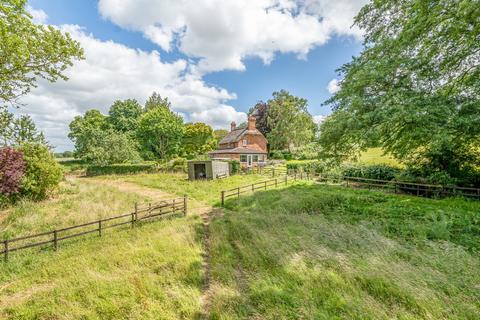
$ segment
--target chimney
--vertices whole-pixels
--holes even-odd
[[[248,119],[248,130],[256,130],[256,117],[253,116],[249,116]]]
[[[236,125],[235,121],[232,121],[231,124],[231,131],[235,130],[236,129]]]

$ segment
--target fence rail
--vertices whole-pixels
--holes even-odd
[[[93,233],[97,233],[101,237],[104,230],[128,224],[133,228],[138,221],[143,221],[170,214],[180,213],[187,214],[187,196],[182,196],[184,197],[165,200],[140,206],[136,204],[133,212],[105,218],[94,221],[41,233],[3,240],[3,248],[0,254],[4,256],[4,261],[8,261],[9,255],[12,252],[45,245],[49,244],[52,245],[54,250],[58,250],[58,243],[61,241]]]
[[[386,189],[398,193],[402,192],[418,196],[429,197],[441,197],[457,195],[476,199],[480,199],[480,189],[476,188],[453,186],[448,186],[432,184],[425,184],[406,182],[393,180],[391,181],[365,178],[342,176],[328,176],[316,175],[312,178],[320,182],[334,181],[344,183],[347,187],[354,186],[360,187],[364,186],[368,188],[377,188]]]
[[[261,189],[266,190],[270,187],[276,187],[283,185],[287,185],[290,180],[286,174],[283,178],[278,178],[262,181],[248,185],[241,186],[231,189],[221,191],[221,205],[224,206],[226,198],[235,197],[239,198],[241,194],[249,192],[254,192]]]

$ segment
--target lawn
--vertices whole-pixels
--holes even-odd
[[[359,163],[371,165],[378,164],[386,164],[394,166],[399,166],[400,168],[401,164],[398,161],[391,156],[387,154],[386,156],[381,148],[369,148],[369,149],[361,153],[358,160]]]
[[[224,217],[212,223],[212,295],[211,314],[214,319],[418,319],[480,319],[480,260],[478,254],[480,247],[480,202],[455,199],[435,200],[386,194],[363,190],[351,190],[337,187],[303,184],[284,189],[263,192],[228,203]]]

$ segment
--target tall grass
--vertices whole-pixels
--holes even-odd
[[[434,200],[395,196],[360,190],[348,190],[326,186],[304,185],[258,193],[227,204],[228,210],[223,218],[215,221],[212,226],[212,276],[213,286],[212,318],[225,319],[299,319],[478,319],[480,315],[480,272],[478,218],[480,203],[460,199]]]

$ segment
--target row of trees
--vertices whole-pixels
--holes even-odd
[[[180,156],[191,158],[215,149],[217,142],[214,130],[209,126],[203,123],[190,123],[184,124],[182,117],[171,110],[171,105],[167,98],[163,98],[155,92],[142,107],[136,100],[131,99],[120,101],[115,101],[110,108],[107,115],[103,115],[100,111],[93,109],[88,111],[82,116],[77,116],[70,124],[69,138],[75,142],[75,157],[97,164],[105,164],[131,162],[144,160],[168,159],[175,156]]]

